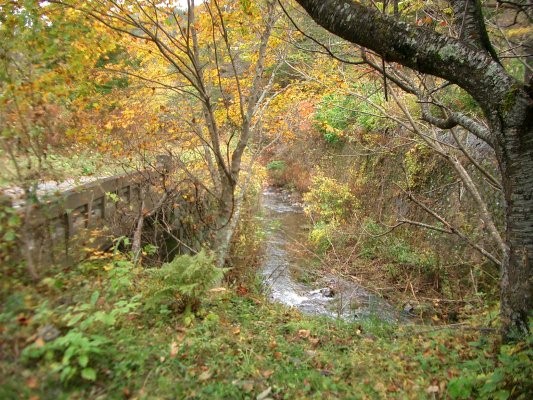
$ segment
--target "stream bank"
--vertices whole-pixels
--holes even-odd
[[[319,277],[314,282],[308,283],[301,282],[294,278],[296,268],[303,268],[311,262],[311,256],[306,260],[299,259],[291,249],[295,246],[305,246],[307,231],[306,226],[308,222],[301,206],[293,201],[282,191],[272,188],[266,188],[262,194],[262,206],[265,218],[268,222],[265,252],[261,265],[260,272],[269,299],[298,309],[303,313],[313,315],[322,315],[351,321],[363,318],[373,317],[392,322],[397,322],[405,318],[389,304],[379,297],[369,292],[359,285],[346,279],[337,276],[325,274]]]

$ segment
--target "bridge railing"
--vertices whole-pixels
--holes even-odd
[[[154,170],[138,171],[99,179],[59,193],[31,206],[24,205],[17,209],[22,221],[19,236],[21,240],[16,252],[11,259],[20,262],[31,263],[38,273],[52,266],[69,266],[83,259],[88,253],[109,248],[112,244],[113,238],[130,233],[140,212],[150,212],[162,195],[158,184],[163,178],[163,172]]]

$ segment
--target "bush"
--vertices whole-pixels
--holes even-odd
[[[306,204],[305,210],[316,222],[321,221],[326,223],[330,223],[334,221],[341,222],[345,221],[359,204],[347,185],[339,182],[332,178],[327,177],[320,173],[313,177],[309,192],[304,195],[304,200]]]
[[[146,306],[150,309],[158,310],[163,313],[169,313],[169,307],[178,312],[191,312],[197,309],[208,290],[221,281],[226,270],[215,266],[214,257],[203,250],[194,256],[186,255],[178,256],[172,261],[165,264],[160,268],[147,270],[146,291]]]
[[[283,160],[273,160],[267,164],[266,168],[270,179],[272,183],[277,186],[282,186],[286,183],[287,163]]]
[[[378,236],[385,232],[384,228],[371,219],[366,219],[363,224],[363,230],[368,234],[362,244],[361,252],[361,256],[371,259],[378,258],[383,258],[390,262],[403,265],[424,266],[428,271],[432,270],[437,264],[435,257],[431,252],[421,251],[414,248],[405,240],[393,232],[383,236]]]
[[[316,252],[320,253],[324,253],[331,247],[332,243],[332,237],[338,224],[334,222],[327,224],[323,222],[318,222],[320,223],[315,224],[309,234],[309,241],[313,246]]]
[[[356,118],[356,102],[353,97],[334,94],[329,94],[323,97],[314,116],[315,124],[316,128],[322,133],[324,138],[328,143],[333,144],[340,143],[343,133]]]
[[[286,168],[286,164],[285,161],[281,160],[274,160],[270,162],[269,162],[266,167],[268,171],[281,171],[285,169]]]

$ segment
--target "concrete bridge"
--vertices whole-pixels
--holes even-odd
[[[53,266],[70,266],[84,259],[89,253],[110,248],[113,244],[113,239],[133,232],[135,224],[141,213],[148,214],[157,206],[164,194],[162,183],[168,172],[168,166],[159,162],[158,167],[147,170],[128,173],[95,180],[55,194],[34,205],[19,204],[15,207],[23,222],[19,232],[20,244],[9,258],[16,262],[24,262],[32,267],[37,274]],[[183,234],[183,227],[176,226],[177,235]],[[184,199],[179,196],[182,204]]]

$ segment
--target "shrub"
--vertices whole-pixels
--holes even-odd
[[[172,261],[165,264],[160,268],[147,270],[146,291],[146,306],[150,309],[155,309],[167,314],[170,307],[179,312],[185,311],[188,313],[197,309],[208,289],[222,280],[226,269],[216,268],[213,255],[203,250],[194,256],[186,255],[178,256]]]
[[[313,246],[315,250],[319,253],[324,253],[331,247],[334,233],[337,226],[336,222],[332,222],[328,224],[323,222],[317,222],[313,227],[309,234],[309,241]]]
[[[356,102],[353,97],[334,94],[328,94],[322,98],[314,116],[315,124],[316,128],[322,133],[325,140],[332,145],[340,142],[344,131],[348,128],[351,123],[356,117]]]
[[[321,172],[313,177],[309,192],[304,195],[304,200],[306,204],[305,210],[314,220],[329,223],[334,221],[343,222],[352,214],[358,203],[355,197],[351,192],[348,186],[332,178],[326,177]]]
[[[266,167],[268,171],[281,171],[285,169],[286,168],[286,164],[285,161],[281,160],[274,160],[270,162],[269,162]]]
[[[267,164],[266,168],[269,177],[272,183],[277,186],[283,186],[286,182],[287,163],[283,160],[273,160]]]
[[[120,300],[115,302],[109,311],[102,310],[98,303],[101,293],[97,290],[92,293],[89,303],[82,303],[67,307],[67,311],[62,319],[69,330],[63,335],[51,325],[45,326],[58,337],[46,342],[40,338],[33,344],[25,348],[22,354],[24,360],[41,359],[45,362],[50,362],[52,372],[58,372],[61,382],[66,383],[76,378],[81,378],[88,381],[95,381],[99,370],[104,366],[116,351],[108,338],[118,327],[119,319],[129,314],[139,306],[139,296],[135,296],[128,300]]]

